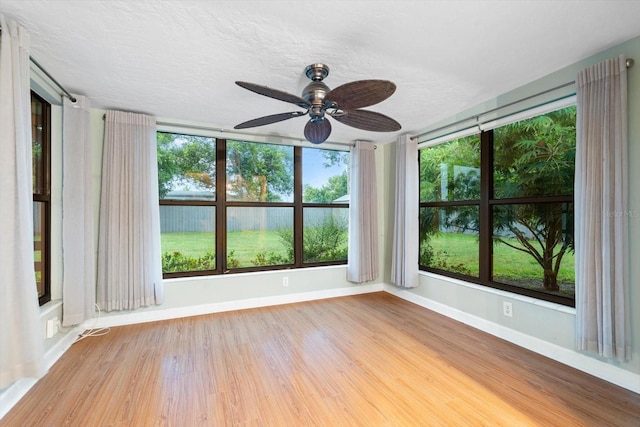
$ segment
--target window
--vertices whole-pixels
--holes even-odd
[[[32,134],[32,165],[33,199],[34,252],[34,266],[39,304],[42,305],[51,300],[50,279],[50,207],[51,203],[50,184],[50,104],[36,94],[31,92]]]
[[[157,136],[158,177],[159,182],[161,243],[162,253],[163,273],[196,272],[216,271],[218,265],[216,241],[216,214],[218,210],[218,204],[216,200],[216,140],[212,138],[159,132]]]
[[[574,305],[575,291],[573,241],[573,186],[575,155],[575,105],[425,149],[420,152],[420,264],[422,269],[513,292],[568,305]]]
[[[162,259],[164,277],[173,277],[347,263],[348,183],[348,152],[288,146],[158,132],[158,153]]]
[[[303,217],[303,262],[307,263],[322,262],[347,262],[348,234],[349,179],[348,173],[349,152],[336,151],[313,148],[303,148],[302,153]]]

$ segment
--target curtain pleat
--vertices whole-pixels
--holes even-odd
[[[63,268],[63,327],[79,324],[92,317],[94,312],[96,273],[95,266],[93,194],[92,188],[90,126],[90,100],[83,96],[75,95],[76,103],[64,97],[63,110],[62,226]]]
[[[626,361],[631,358],[630,327],[628,300],[628,233],[627,116],[627,71],[625,58],[621,56],[581,70],[576,78],[577,100],[577,128],[575,194],[576,286],[576,331],[578,348],[583,351],[592,352],[608,358]]]
[[[0,38],[0,235],[0,390],[20,379],[27,377],[40,377],[44,372],[43,359],[43,344],[34,266],[33,190],[32,181],[32,147],[29,60],[29,33],[13,21],[6,22],[4,15],[0,14],[0,24],[2,28]]]
[[[351,184],[350,188],[348,262],[347,271],[347,280],[356,283],[360,283],[376,279],[378,275],[378,233],[376,176],[375,159],[375,147],[370,143],[357,140],[351,154],[350,171]]]
[[[419,180],[418,171],[418,157],[417,142],[413,140],[407,135],[401,135],[397,141],[396,152],[395,210],[393,239],[391,281],[398,286],[409,288],[418,286],[419,274],[418,258],[419,254],[418,227],[418,184]]]
[[[156,124],[154,118],[146,115],[108,110],[105,119],[105,128],[98,250],[98,279],[97,284],[98,306],[106,311],[135,309],[144,306],[162,303],[164,299],[161,268],[160,233],[156,137]]]

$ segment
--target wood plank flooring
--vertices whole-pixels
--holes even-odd
[[[112,328],[107,336],[87,338],[75,344],[0,422],[4,426],[452,426],[640,426],[640,396],[459,323],[383,292]]]

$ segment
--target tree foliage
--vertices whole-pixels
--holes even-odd
[[[304,186],[303,195],[304,201],[308,203],[332,203],[337,199],[347,194],[348,194],[348,175],[346,170],[343,173],[329,177],[326,184],[319,188],[315,188],[307,184]]]
[[[160,198],[166,198],[169,192],[182,189],[201,190],[215,192],[215,172],[216,146],[213,138],[167,133],[157,133],[157,139],[158,177],[159,191]]]
[[[292,147],[236,141],[227,141],[227,157],[226,168],[229,199],[264,202],[280,201],[282,195],[291,195],[293,191],[293,151]]]
[[[234,141],[228,141],[226,169],[228,185],[229,199],[252,201],[280,201],[282,195],[290,195],[293,191],[293,154],[292,147]],[[176,190],[207,191],[215,194],[216,155],[216,146],[214,138],[166,133],[158,133],[157,139],[158,143],[158,176],[160,198],[166,198],[169,193]]]

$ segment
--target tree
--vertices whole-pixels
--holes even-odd
[[[232,198],[237,200],[258,201],[262,202],[269,201],[280,201],[282,195],[289,195],[293,193],[293,151],[292,147],[236,141],[227,141],[227,158],[226,167],[228,191],[233,194]]]
[[[303,197],[304,201],[308,203],[332,203],[337,199],[347,194],[348,194],[348,175],[346,170],[343,173],[329,177],[326,184],[319,188],[315,188],[307,184],[304,186]]]
[[[215,192],[215,156],[216,152],[215,139],[211,138],[167,133],[157,133],[158,181],[160,198],[165,198],[169,192],[181,187],[190,189],[205,190]]]
[[[494,170],[494,192],[499,198],[557,195],[573,195],[576,132],[575,127],[575,107],[570,107],[499,128],[493,139],[500,142],[495,151]],[[494,241],[531,255],[544,271],[543,288],[548,291],[559,291],[557,278],[563,257],[569,251],[574,251],[574,235],[573,208],[565,203],[531,203],[506,205],[494,210]],[[504,235],[513,235],[519,244],[512,244]]]

